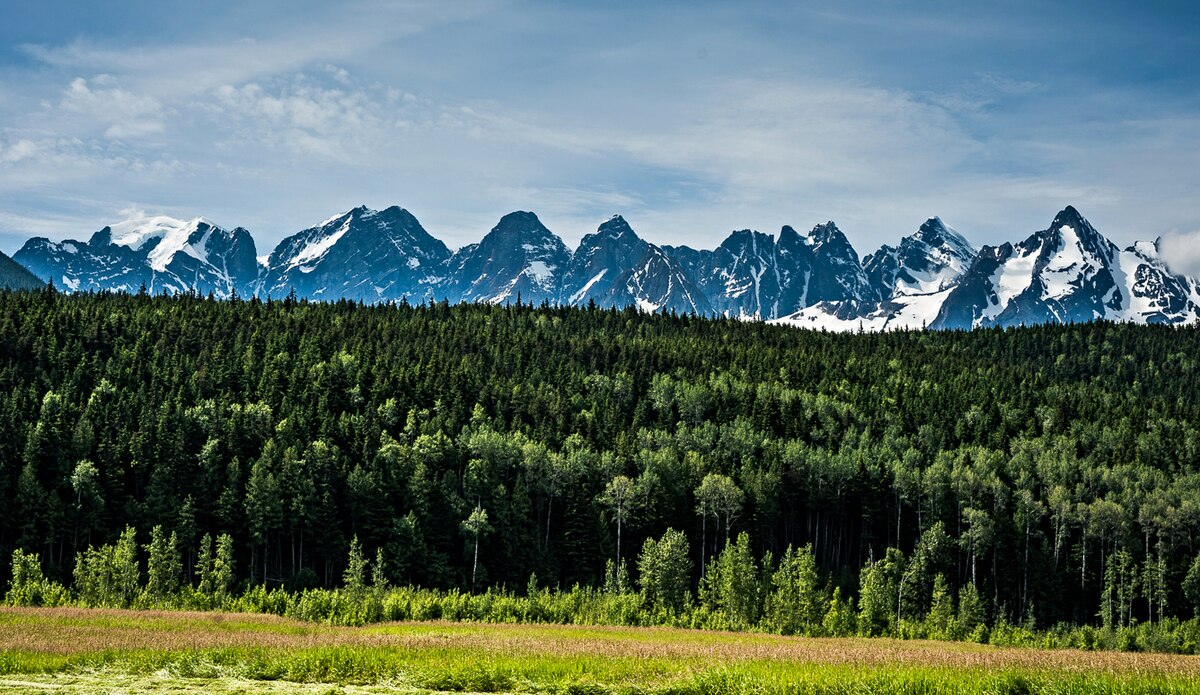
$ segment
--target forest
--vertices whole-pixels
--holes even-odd
[[[432,599],[477,619],[497,601],[544,602],[542,618],[568,622],[592,600],[625,612],[621,622],[764,629],[791,634],[906,634],[958,636],[1015,624],[1032,631],[1060,626],[1193,625],[1200,605],[1200,328],[1101,323],[988,330],[833,334],[748,322],[608,309],[436,304],[395,306],[114,294],[68,295],[49,290],[0,293],[0,441],[0,550],[11,603],[138,604],[138,596],[230,597],[264,610],[328,590],[391,587],[409,603],[367,618],[414,617],[413,604]]]

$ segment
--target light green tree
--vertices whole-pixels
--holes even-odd
[[[621,563],[621,546],[623,525],[630,512],[634,502],[635,492],[635,486],[632,480],[624,475],[617,475],[608,483],[603,493],[599,496],[598,501],[610,510],[617,524],[617,565]]]
[[[821,589],[811,544],[800,548],[789,547],[781,558],[779,566],[772,575],[770,592],[766,599],[765,610],[765,621],[771,630],[783,634],[815,634],[821,628],[825,612],[825,598]]]
[[[162,526],[157,524],[152,530],[150,543],[145,546],[147,554],[147,577],[146,594],[153,602],[158,603],[172,595],[178,590],[180,578],[182,574],[182,563],[178,548],[178,538],[174,531],[168,539]]]
[[[474,591],[478,564],[479,547],[481,538],[491,532],[492,528],[489,523],[487,511],[478,505],[461,524],[461,528],[464,534],[472,537],[474,546],[471,579],[471,590]]]
[[[669,528],[660,539],[646,539],[638,561],[639,581],[646,603],[652,610],[664,612],[669,615],[677,615],[683,612],[691,602],[690,579],[692,568],[688,543],[684,533]]]

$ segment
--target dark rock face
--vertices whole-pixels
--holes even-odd
[[[421,302],[433,296],[445,279],[445,264],[451,255],[445,244],[431,236],[408,210],[393,206],[381,211],[370,210],[363,206],[334,217],[319,225],[302,231],[283,240],[270,255],[263,285],[263,294],[278,297],[294,292],[298,297],[335,300],[343,298],[372,303],[403,300]]]
[[[714,312],[725,316],[769,320],[780,318],[822,301],[870,301],[877,296],[867,279],[857,255],[843,234],[831,222],[817,227],[808,236],[802,236],[789,226],[783,227],[778,238],[750,230],[735,231],[714,251],[696,251],[687,247],[665,247],[664,251],[691,277],[706,296]]]
[[[600,225],[596,233],[585,236],[571,259],[561,290],[560,303],[575,306],[586,306],[592,303],[602,307],[624,307],[635,306],[645,311],[707,314],[712,312],[707,300],[681,267],[658,247],[639,238],[625,220],[618,215]]]
[[[639,237],[622,217],[617,215],[600,225],[595,233],[584,236],[570,261],[564,274],[561,290],[560,303],[573,306],[585,306],[592,302],[604,304],[606,298],[613,294],[622,273],[631,268],[646,255],[652,245]]]
[[[571,255],[562,240],[547,229],[533,213],[520,211],[507,214],[479,243],[469,245],[454,253],[449,260],[446,279],[439,289],[440,296],[455,302],[481,302],[503,304],[516,302],[518,298],[529,305],[557,301]]]

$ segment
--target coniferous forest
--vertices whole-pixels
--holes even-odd
[[[109,294],[71,296],[45,291],[0,293],[0,492],[0,543],[11,602],[136,603],[138,595],[294,596],[334,588],[412,587],[435,596],[622,596],[625,623],[665,622],[810,634],[904,634],[968,636],[1009,624],[1035,631],[1068,624],[1112,631],[1132,626],[1193,625],[1200,598],[1200,329],[1106,323],[965,332],[821,333],[747,322],[596,309],[433,304],[392,306]],[[21,592],[41,583],[63,592],[55,599]]]

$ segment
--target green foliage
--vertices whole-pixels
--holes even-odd
[[[897,611],[900,598],[899,589],[900,579],[904,570],[904,559],[902,554],[894,548],[889,548],[885,558],[868,562],[860,572],[860,584],[858,626],[860,633],[866,636],[883,635],[897,628],[899,622]]]
[[[346,569],[343,575],[342,583],[345,588],[352,593],[361,592],[366,585],[367,573],[369,564],[361,548],[357,535],[352,538],[350,546]]]
[[[152,529],[151,541],[145,548],[147,555],[147,580],[145,592],[152,602],[158,603],[177,592],[182,574],[182,564],[178,547],[178,535],[174,531],[168,539],[162,526],[156,526]]]
[[[766,598],[764,623],[771,631],[790,635],[794,634],[817,635],[823,628],[828,602],[820,585],[817,567],[811,545],[799,548],[789,547],[781,558],[779,566],[772,575],[770,593]],[[834,615],[831,628],[841,629],[842,616]],[[828,610],[840,611],[845,610],[844,606],[833,606]]]
[[[751,550],[748,533],[741,533],[734,542],[728,544],[719,556],[711,561],[700,584],[700,600],[703,608],[709,612],[712,626],[736,629],[746,629],[757,624],[761,613],[763,596],[762,585],[756,560]]]
[[[1200,618],[1200,554],[1198,554],[1192,563],[1185,577],[1182,588],[1184,594],[1186,598],[1190,603],[1194,611],[1196,617]]]
[[[985,626],[985,613],[983,603],[975,586],[969,583],[960,588],[958,603],[958,615],[955,636],[959,638],[966,638],[975,641],[982,641],[982,631]]]
[[[39,556],[16,549],[12,556],[12,576],[8,591],[5,596],[5,604],[13,606],[56,606],[65,604],[70,596],[62,585],[47,580],[44,576]]]
[[[931,607],[925,620],[928,636],[935,639],[948,639],[952,637],[956,626],[955,621],[953,598],[947,581],[944,575],[939,573],[934,580],[931,599]]]
[[[843,598],[840,587],[835,587],[832,594],[825,614],[822,620],[822,629],[824,635],[832,637],[847,637],[855,635],[858,630],[858,623],[853,598]]]
[[[959,598],[958,629],[985,640],[989,625],[1095,623],[1128,644],[1148,644],[1194,613],[1197,592],[1187,582],[1200,525],[1195,502],[1200,496],[1200,328],[1103,323],[967,332],[836,335],[751,323],[591,309],[243,301],[217,302],[200,298],[0,292],[0,414],[10,436],[0,438],[0,484],[13,503],[0,518],[0,552],[38,551],[50,579],[77,578],[72,591],[112,606],[129,602],[112,554],[126,524],[176,534],[183,572],[197,588],[167,601],[209,608],[231,602],[237,585],[333,591],[346,571],[351,538],[387,557],[372,567],[388,583],[448,591],[522,585],[535,571],[544,586],[596,592],[617,615],[640,610],[620,578],[625,554],[672,528],[682,531],[706,575],[724,541],[745,530],[754,573],[738,586],[757,600],[740,603],[713,578],[688,588],[707,599],[671,620],[814,632],[812,611],[768,598],[779,590],[769,553],[787,565],[787,548],[809,546],[822,595],[839,587],[843,606],[855,605],[865,632],[905,635],[927,631],[937,574]],[[473,509],[487,509],[490,533],[461,535],[460,526]],[[980,620],[963,617],[962,595],[968,585],[977,593]],[[146,583],[159,587],[158,563],[146,558]],[[862,570],[872,556],[887,564],[876,574]],[[906,559],[889,563],[889,547]]]
[[[691,581],[692,563],[688,542],[683,533],[669,528],[658,540],[647,538],[638,560],[639,583],[647,606],[652,612],[673,616],[683,614],[691,605]]]
[[[74,587],[81,600],[88,605],[123,608],[132,605],[140,590],[140,569],[137,554],[136,531],[128,526],[115,544],[89,548],[77,555],[74,570]]]

